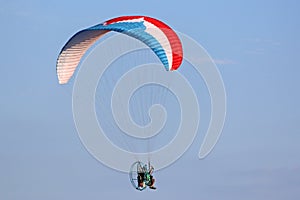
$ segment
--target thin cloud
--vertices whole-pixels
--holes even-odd
[[[248,47],[248,49],[244,51],[247,54],[259,55],[263,55],[271,49],[273,48],[277,48],[282,44],[278,41],[272,40],[271,39],[255,38],[247,38],[249,39],[244,39],[244,41]]]
[[[23,5],[12,1],[9,1],[2,4],[1,3],[0,11],[0,15],[8,16],[21,17],[28,17],[32,15],[32,8],[28,8],[26,4]]]
[[[269,39],[255,38],[248,38],[250,39],[245,39],[246,42],[258,44],[270,46],[279,46],[282,44],[278,41],[273,40]]]
[[[212,62],[217,65],[224,65],[237,64],[237,62],[231,59],[219,59],[207,58],[203,58],[199,57],[201,58],[194,58],[195,60],[195,62],[197,62],[201,64],[207,63],[208,62]]]
[[[229,59],[213,59],[213,60],[215,64],[224,65],[237,64],[237,62],[233,60]]]
[[[248,54],[263,55],[265,53],[265,49],[261,48],[254,48],[256,49],[246,50],[245,53]]]

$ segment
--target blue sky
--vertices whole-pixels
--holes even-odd
[[[10,1],[0,0],[1,41],[0,128],[0,199],[12,200],[23,199],[115,199],[120,198],[141,199],[167,198],[180,199],[298,199],[300,182],[300,126],[299,64],[300,40],[299,1],[293,1],[187,1],[124,1],[120,2],[90,1],[78,2],[64,1]],[[223,133],[216,147],[210,155],[202,160],[198,160],[197,155],[203,136],[198,136],[190,148],[181,159],[169,167],[156,173],[158,191],[137,193],[129,184],[128,175],[111,170],[97,161],[85,150],[78,137],[73,120],[70,90],[60,87],[57,81],[55,66],[58,53],[69,37],[79,30],[120,15],[135,15],[137,14],[153,16],[164,21],[175,29],[188,35],[193,38],[206,49],[215,61],[223,78],[227,95],[227,115]]]

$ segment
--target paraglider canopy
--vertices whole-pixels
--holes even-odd
[[[181,65],[183,56],[182,53],[182,45],[176,33],[167,25],[161,21],[147,16],[121,16],[123,17],[118,17],[80,31],[73,36],[69,40],[62,49],[58,57],[56,67],[58,79],[60,84],[64,84],[67,83],[74,73],[81,59],[87,50],[102,36],[109,31],[113,31],[125,34],[139,40],[144,43],[156,54],[167,71],[177,70]]]
[[[60,84],[67,84],[71,77],[72,77],[82,58],[86,52],[97,40],[110,31],[121,33],[136,39],[149,47],[150,53],[156,55],[159,60],[160,64],[164,67],[166,71],[173,71],[178,69],[182,63],[183,55],[182,45],[180,40],[175,31],[162,21],[146,16],[122,16],[104,22],[79,31],[69,39],[60,52],[56,64],[56,68],[58,79]],[[139,190],[144,190],[148,186],[153,189],[156,189],[153,185],[154,181],[151,174],[150,165],[148,170],[142,162],[138,161],[132,164],[129,175],[132,185]],[[164,96],[157,93],[150,92],[150,103],[157,101],[154,96],[161,96],[160,100],[162,101]],[[136,110],[140,109],[141,114],[147,108],[147,104],[142,102],[140,106]],[[143,173],[145,174],[143,180],[139,182],[138,176]],[[146,81],[149,86],[147,89],[154,89],[150,81]],[[114,124],[107,120],[108,127],[114,127]],[[153,72],[158,72],[153,68],[146,68]],[[160,92],[166,92],[165,88],[160,88]],[[101,106],[105,105],[100,98]],[[149,73],[148,76],[152,77],[153,75]],[[142,124],[145,125],[145,118]],[[143,185],[139,185],[142,181]],[[163,84],[162,86],[170,84]],[[109,77],[111,81],[113,79]],[[143,77],[145,79],[144,74]]]

